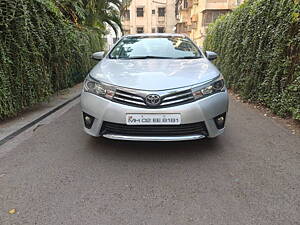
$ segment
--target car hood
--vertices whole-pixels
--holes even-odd
[[[140,59],[124,60],[104,59],[93,68],[90,74],[96,80],[118,86],[135,89],[148,90],[164,90],[183,87],[206,82],[219,76],[219,72],[215,66],[211,62],[204,58],[199,59]]]

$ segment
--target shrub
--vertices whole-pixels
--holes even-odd
[[[93,62],[89,58],[91,52],[102,48],[101,37],[97,32],[82,28],[78,28],[64,19],[56,9],[51,5],[51,1],[43,0],[3,0],[0,4],[0,120],[16,115],[24,109],[47,99],[52,94],[57,91],[71,86],[76,83],[82,81]]]
[[[281,116],[286,116],[291,115],[295,119],[300,120],[300,5],[299,0],[254,0],[247,1],[233,12],[220,18],[209,27],[207,37],[204,43],[204,48],[208,50],[216,51],[220,56],[216,63],[220,68],[227,82],[228,87],[232,89],[246,99],[263,104],[271,109],[275,113]]]

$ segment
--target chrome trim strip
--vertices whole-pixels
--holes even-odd
[[[115,95],[119,95],[125,97],[127,97],[135,100],[139,100],[143,101],[143,99],[144,98],[133,95],[129,95],[130,93],[127,94],[120,92],[117,90],[115,94]]]
[[[146,106],[146,104],[142,102],[138,101],[130,100],[114,96],[114,98],[113,99],[125,102],[139,105],[144,106]]]
[[[192,96],[192,92],[186,92],[188,93],[180,94],[176,94],[176,93],[171,96],[170,96],[163,98],[163,101],[167,101],[168,99],[168,101],[173,99],[178,98],[185,96],[189,96],[188,95]]]
[[[109,139],[118,140],[137,141],[188,141],[202,139],[206,137],[203,135],[197,135],[179,136],[130,136],[122,135],[110,134],[106,134],[102,136]]]
[[[194,98],[195,97],[191,96],[187,98],[186,98],[173,101],[170,101],[161,103],[162,106],[168,106],[166,105],[176,104],[181,102],[185,103],[183,102],[188,101],[194,99]]]
[[[120,86],[107,83],[94,78],[91,74],[88,74],[88,78],[89,77],[95,81],[96,81],[104,85],[112,88],[115,89],[131,93],[147,93],[146,95],[153,93],[156,93],[162,96],[162,95],[171,94],[178,92],[190,90],[196,87],[202,87],[207,85],[219,79],[221,76],[220,74],[216,77],[206,81],[202,83],[199,83],[182,87],[176,88],[167,89],[163,90],[148,90],[134,89]]]

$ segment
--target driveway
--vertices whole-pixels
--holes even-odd
[[[203,140],[191,142],[166,143],[124,142],[91,138],[83,133],[80,121],[80,108],[78,104],[46,125],[38,127],[31,136],[0,156],[0,225],[46,224],[55,225],[61,224],[76,225],[184,225],[188,224],[207,225],[300,225],[300,138],[272,120],[251,109],[247,105],[231,100],[226,133],[214,140]],[[7,212],[12,209],[16,209],[15,215]]]

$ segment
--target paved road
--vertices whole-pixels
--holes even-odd
[[[300,225],[300,138],[269,119],[238,102],[231,102],[226,133],[217,139],[177,143],[142,143],[120,142],[90,138],[83,133],[79,119],[80,110],[78,105],[49,124],[39,127],[31,137],[1,156],[0,161],[0,225],[22,225],[45,224],[56,225],[60,224],[107,225],[197,225]],[[14,208],[18,211],[12,215],[7,212]]]

